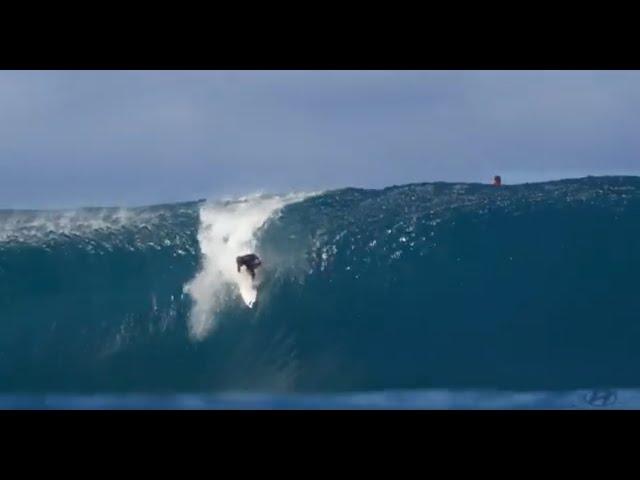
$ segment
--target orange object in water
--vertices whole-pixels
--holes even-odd
[[[501,177],[499,176],[494,176],[494,181],[493,185],[496,186],[501,186]]]

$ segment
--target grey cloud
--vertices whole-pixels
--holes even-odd
[[[640,85],[638,72],[479,72],[308,72],[170,72],[65,71],[59,72],[0,72],[0,207],[51,207],[90,204],[150,203],[247,192],[350,186],[377,186],[418,181],[486,181],[497,172],[507,181],[523,181],[593,174],[638,173]]]

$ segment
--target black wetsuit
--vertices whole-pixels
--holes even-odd
[[[251,275],[252,278],[255,278],[255,269],[261,265],[261,261],[257,255],[253,254],[249,254],[245,255],[239,256],[236,259],[238,273],[241,269],[241,266],[245,266],[247,270]]]

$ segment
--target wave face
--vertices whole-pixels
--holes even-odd
[[[583,179],[500,187],[472,184],[416,184],[376,190],[346,189],[315,195],[264,196],[217,203],[197,202],[130,209],[86,209],[62,212],[0,211],[0,393],[179,392],[359,392],[389,390],[453,390],[556,391],[587,388],[635,388],[640,386],[640,298],[637,279],[640,268],[640,178],[633,177],[591,177]],[[240,294],[246,283],[235,269],[236,254],[256,251],[265,264],[258,271],[258,299],[253,308],[247,308]]]

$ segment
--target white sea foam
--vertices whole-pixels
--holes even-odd
[[[38,243],[53,236],[64,235],[86,235],[98,230],[110,230],[119,229],[130,225],[133,219],[138,222],[151,220],[151,216],[144,217],[139,214],[134,214],[128,209],[122,208],[118,209],[53,211],[30,211],[0,212],[0,243],[14,241]]]
[[[198,274],[184,287],[184,291],[192,297],[193,303],[189,324],[190,336],[197,341],[206,337],[217,325],[217,315],[227,302],[240,300],[239,295],[250,307],[255,300],[259,275],[254,283],[245,272],[237,273],[236,256],[257,252],[257,234],[260,228],[286,205],[306,198],[310,194],[291,194],[284,196],[257,196],[245,197],[235,201],[204,204],[200,210],[200,221],[198,240],[202,255],[202,266]]]

